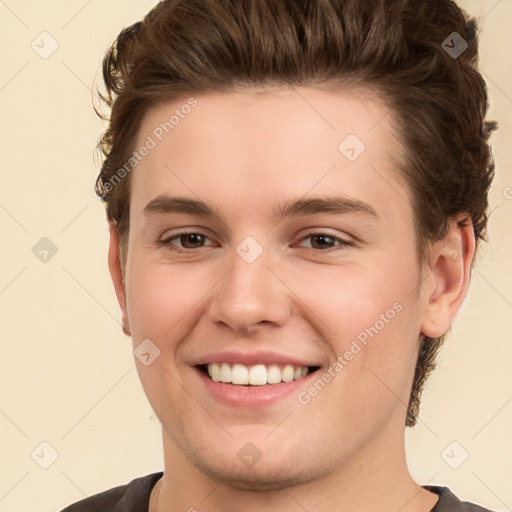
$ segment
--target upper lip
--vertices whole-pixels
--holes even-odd
[[[232,364],[241,364],[248,366],[259,364],[272,364],[281,365],[279,364],[298,366],[320,366],[321,364],[312,360],[301,359],[270,351],[243,352],[239,351],[222,351],[208,354],[197,358],[191,364],[195,366],[204,365],[210,363],[220,363],[224,362]]]

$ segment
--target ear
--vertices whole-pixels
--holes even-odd
[[[108,257],[108,264],[111,277],[115,290],[116,296],[122,312],[122,330],[127,336],[131,336],[131,333],[128,318],[126,304],[126,297],[121,268],[119,253],[119,234],[117,225],[113,221],[109,221],[109,229],[110,237]]]
[[[453,319],[460,308],[468,290],[471,272],[471,267],[475,252],[475,239],[473,227],[470,219],[463,226],[458,223],[463,219],[459,218],[451,222],[444,238],[436,242],[432,248],[432,256],[430,260],[430,275],[424,281],[429,290],[423,295],[423,314],[421,332],[428,337],[435,338],[442,336],[448,331]]]

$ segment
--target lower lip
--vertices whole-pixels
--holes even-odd
[[[303,389],[305,384],[316,372],[314,372],[301,379],[292,381],[288,383],[270,384],[259,386],[254,386],[236,385],[218,382],[214,381],[208,377],[199,369],[195,368],[210,395],[219,400],[232,406],[252,408],[268,406],[290,395],[297,395]]]

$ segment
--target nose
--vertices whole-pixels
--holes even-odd
[[[210,321],[215,324],[229,327],[238,334],[246,336],[261,328],[284,325],[289,317],[291,310],[291,293],[280,277],[275,265],[270,262],[266,250],[252,262],[248,262],[234,250],[231,259],[231,268],[214,289],[209,309]]]

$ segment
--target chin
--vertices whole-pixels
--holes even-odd
[[[265,461],[263,456],[252,468],[246,468],[238,459],[224,460],[224,457],[219,457],[216,461],[211,455],[205,456],[196,453],[188,455],[189,459],[199,471],[214,481],[242,490],[264,491],[279,490],[284,488],[306,483],[319,477],[310,467],[306,472],[305,468],[298,467],[298,461],[291,465],[288,460],[279,460]]]

